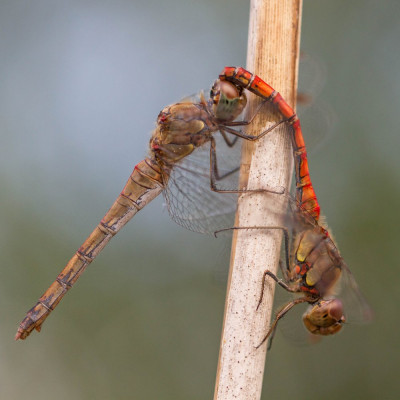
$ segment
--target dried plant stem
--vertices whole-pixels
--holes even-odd
[[[267,331],[270,323],[275,285],[269,281],[266,285],[262,304],[258,311],[256,309],[260,294],[263,273],[266,268],[276,273],[279,258],[281,238],[279,230],[264,231],[258,230],[240,230],[234,232],[231,261],[223,328],[214,399],[222,400],[241,399],[245,400],[260,399],[266,354],[266,345],[256,350],[255,346],[259,344]],[[247,69],[258,75],[279,91],[290,105],[295,105],[296,94],[302,0],[251,0],[247,64]],[[241,186],[249,189],[289,187],[292,173],[292,153],[288,128],[282,125],[255,144],[246,144],[243,153],[241,176]],[[281,222],[269,212],[266,206],[266,194],[245,194],[240,197],[236,222],[236,226],[276,226]],[[271,115],[260,115],[250,128],[253,133],[263,131]],[[284,208],[284,202],[275,201],[274,205],[279,214],[279,207]],[[254,106],[250,103],[250,113]]]

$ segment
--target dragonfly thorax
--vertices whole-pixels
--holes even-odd
[[[164,165],[173,164],[192,153],[196,148],[201,146],[210,140],[211,133],[216,130],[218,125],[211,119],[206,104],[200,103],[182,102],[165,107],[158,115],[156,128],[152,134],[150,141],[150,146],[151,150],[158,160],[162,161]]]
[[[306,230],[297,235],[294,240],[295,256],[295,266],[290,275],[291,281],[299,282],[302,290],[319,296],[324,297],[333,293],[342,271],[342,260],[337,249],[330,238],[324,233],[327,231],[322,231],[318,228]]]
[[[242,88],[238,87],[231,82],[216,80],[210,92],[210,106],[213,114],[217,120],[224,121],[232,121],[240,115],[244,109],[247,103],[247,98]]]

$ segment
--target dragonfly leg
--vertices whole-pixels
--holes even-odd
[[[296,198],[302,207],[306,210],[318,221],[320,214],[320,207],[309,175],[307,155],[299,119],[294,111],[283,98],[280,94],[258,76],[240,67],[225,67],[219,77],[220,81],[228,81],[241,88],[248,90],[264,100],[269,101],[291,126],[293,131],[291,137],[295,162],[296,182]],[[256,140],[244,137],[242,132],[235,132],[240,136],[250,140]],[[235,134],[234,132],[227,129],[228,132]],[[257,138],[261,137],[258,134]]]
[[[229,138],[226,134],[226,133],[223,128],[220,128],[220,133],[228,147],[233,147],[236,143],[239,138],[239,136],[235,136],[232,141]]]
[[[289,122],[289,120],[288,119],[284,119],[275,123],[259,134],[255,135],[247,134],[241,131],[238,131],[226,125],[224,126],[224,130],[234,135],[249,141],[254,141],[258,140],[267,134],[275,129],[275,128],[283,123]],[[236,125],[231,125],[234,126]]]
[[[226,126],[242,126],[251,124],[262,108],[268,101],[269,100],[265,99],[257,106],[256,110],[253,114],[248,120],[237,121],[227,122],[223,124]]]
[[[295,305],[306,302],[310,303],[314,303],[316,301],[314,298],[307,296],[299,298],[298,298],[286,304],[278,311],[272,324],[270,328],[267,333],[263,339],[255,348],[258,349],[269,337],[273,338],[278,323],[280,319],[284,317],[288,311],[294,307]],[[270,340],[269,349],[272,345],[272,340]]]
[[[284,280],[280,279],[274,274],[270,271],[266,270],[263,275],[261,291],[259,301],[256,309],[258,310],[258,309],[261,304],[263,297],[264,293],[265,281],[267,276],[271,277],[278,284],[283,288],[288,291],[294,293],[298,292],[298,290],[288,285]],[[280,261],[280,268],[283,269],[283,268]]]
[[[286,190],[282,187],[278,189],[257,189],[253,190],[245,189],[242,190],[238,189],[221,189],[217,187],[216,182],[224,179],[230,175],[238,171],[239,167],[236,168],[221,175],[219,172],[218,168],[216,150],[216,146],[215,139],[211,137],[210,142],[211,143],[210,148],[210,187],[212,191],[220,193],[262,193],[266,192],[276,194],[284,194]]]
[[[210,155],[210,184],[211,190],[216,191],[224,191],[225,193],[225,190],[217,189],[216,185],[216,181],[222,180],[228,176],[238,171],[239,167],[233,169],[221,175],[219,172],[218,168],[216,152],[216,143],[214,139],[215,138],[211,138]],[[228,192],[232,192],[231,190]]]

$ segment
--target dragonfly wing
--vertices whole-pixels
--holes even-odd
[[[327,77],[326,67],[322,60],[313,55],[301,53],[300,58],[298,81],[299,85],[297,98],[296,111],[300,119],[303,133],[305,137],[307,147],[309,154],[319,150],[323,146],[333,133],[337,119],[336,114],[331,105],[323,100],[321,94],[325,85]]]
[[[339,297],[342,302],[347,323],[367,323],[371,321],[373,317],[373,313],[371,308],[361,292],[355,279],[349,268],[340,255],[332,236],[330,236],[332,248],[329,250],[335,252],[341,271],[339,282],[333,287],[331,295]],[[284,218],[286,226],[291,229],[295,233],[317,228],[319,223],[307,212],[299,208],[295,200],[289,198],[289,212]],[[323,220],[319,225],[325,228]]]
[[[306,107],[312,103],[314,99],[318,97],[326,84],[327,76],[326,66],[322,60],[316,56],[302,52],[300,56],[299,71],[299,75],[298,80],[299,84],[298,91],[298,105]]]
[[[343,261],[341,278],[338,285],[339,297],[343,304],[344,313],[346,318],[346,323],[353,323],[362,324],[371,322],[373,318],[373,311],[364,296],[361,292],[353,275],[347,265]]]
[[[210,146],[206,144],[196,150],[190,155],[173,166],[164,195],[171,218],[180,225],[192,231],[211,234],[222,227],[233,226],[234,216],[237,203],[237,193],[220,193],[212,191],[210,187]],[[235,190],[237,188],[240,144],[236,143],[233,148],[227,148],[220,134],[216,133],[215,138],[217,146],[218,168],[220,176],[228,174],[224,179],[216,182],[218,188]]]
[[[285,227],[295,232],[299,232],[315,228],[319,224],[312,215],[301,207],[297,200],[294,197],[294,195],[287,195],[288,205],[286,213],[282,219],[284,222]],[[273,203],[271,206],[271,212],[273,212]]]
[[[309,153],[313,154],[319,151],[331,138],[334,132],[337,119],[337,116],[334,110],[330,104],[320,99],[317,99],[306,106],[299,106],[297,110],[297,115],[299,116],[308,151]]]

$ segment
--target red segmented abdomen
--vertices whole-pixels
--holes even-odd
[[[147,158],[136,165],[124,188],[107,213],[71,259],[56,279],[22,321],[17,332],[15,339],[25,339],[33,329],[40,331],[42,323],[61,300],[65,293],[69,290],[86,268],[94,259],[117,232],[142,208],[161,193],[164,188],[163,174],[155,159]]]
[[[291,136],[295,166],[296,186],[296,199],[302,208],[312,215],[315,220],[318,221],[320,214],[320,206],[318,202],[317,197],[313,188],[309,172],[307,154],[303,136],[301,131],[300,120],[296,117],[291,124],[293,131],[293,135]]]
[[[269,99],[273,93],[274,94],[275,90],[269,85],[259,77],[240,67],[225,67],[219,77],[220,80],[226,80],[238,85],[243,88],[247,89],[257,95]]]
[[[296,177],[296,199],[299,203],[301,207],[313,216],[318,222],[320,214],[320,207],[314,190],[311,181],[309,173],[307,154],[299,120],[295,112],[288,104],[279,93],[259,77],[240,67],[226,67],[220,76],[220,80],[226,80],[250,91],[256,95],[265,99],[270,100],[280,114],[291,124],[293,131],[292,140]]]

